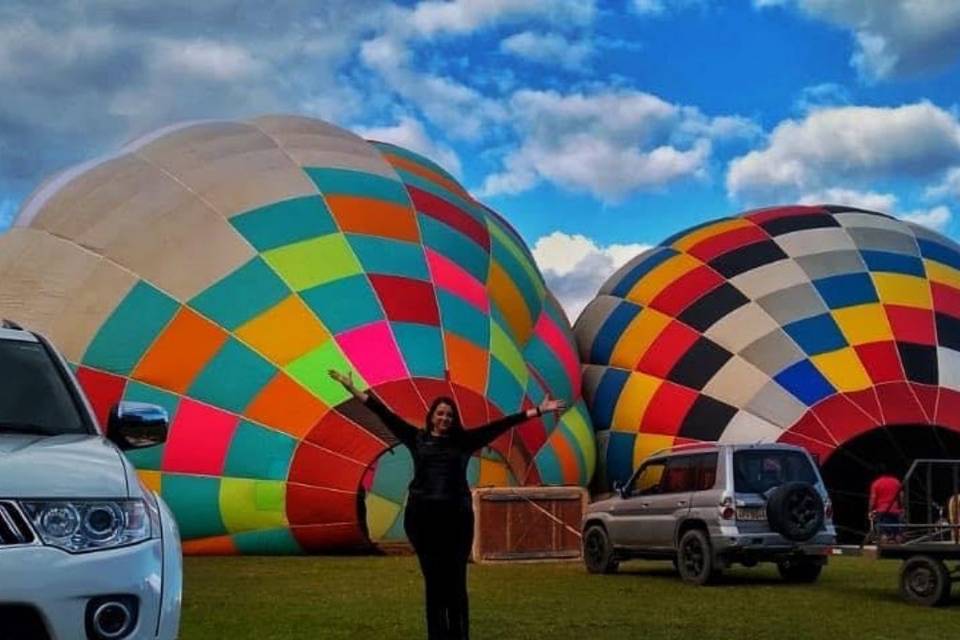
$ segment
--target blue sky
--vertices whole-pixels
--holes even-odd
[[[447,167],[479,198],[505,215],[528,241],[554,290],[573,317],[615,267],[641,250],[690,225],[757,206],[798,202],[834,202],[876,209],[913,219],[957,238],[960,189],[960,3],[931,0],[554,0],[350,1],[261,3],[209,0],[198,7],[188,0],[92,0],[83,3],[6,0],[0,8],[0,229],[10,224],[21,201],[50,173],[115,148],[140,133],[184,119],[235,118],[278,112],[310,115],[420,151]]]

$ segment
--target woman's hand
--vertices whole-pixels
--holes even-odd
[[[528,410],[525,415],[529,418],[539,417],[548,412],[559,412],[566,408],[567,404],[564,400],[554,400],[547,394],[542,401],[536,408]]]
[[[328,374],[331,378],[339,383],[355,397],[359,399],[363,402],[366,402],[367,398],[367,394],[357,389],[354,383],[352,371],[348,370],[345,374],[333,369],[328,370]]]

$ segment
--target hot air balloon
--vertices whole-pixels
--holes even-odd
[[[709,222],[676,235],[631,260],[608,279],[574,325],[584,369],[584,391],[598,435],[600,485],[627,478],[636,464],[654,450],[687,442],[785,442],[802,445],[820,457],[841,525],[864,530],[867,485],[881,463],[902,472],[917,457],[958,457],[960,445],[960,246],[939,233],[883,214],[838,206],[796,206],[765,209]]]
[[[165,446],[130,453],[143,482],[159,490],[178,518],[187,553],[296,553],[335,550],[402,538],[401,517],[410,470],[409,458],[375,417],[326,375],[329,368],[347,371],[408,420],[422,425],[429,401],[441,394],[456,398],[468,427],[538,403],[546,393],[571,402],[559,421],[547,415],[504,436],[475,458],[470,469],[474,485],[588,484],[594,471],[595,441],[580,391],[580,367],[570,327],[521,238],[502,217],[475,200],[442,168],[413,152],[388,144],[368,141],[321,121],[293,116],[268,116],[246,121],[185,123],[147,135],[115,153],[53,176],[25,202],[11,231],[0,237],[0,312],[51,338],[65,352],[101,420],[120,399],[157,403],[170,411],[171,429]]]

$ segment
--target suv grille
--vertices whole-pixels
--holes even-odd
[[[0,502],[0,546],[26,544],[34,542],[34,536],[30,527],[25,519],[13,503],[7,502]]]

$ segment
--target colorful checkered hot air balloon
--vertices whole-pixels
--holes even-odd
[[[175,126],[135,141],[117,153],[54,176],[25,203],[11,231],[0,237],[0,311],[46,334],[68,355],[101,420],[121,398],[165,405],[173,422],[165,446],[130,453],[145,483],[159,489],[177,517],[188,553],[292,553],[321,551],[402,538],[400,519],[411,469],[405,449],[384,455],[396,443],[375,417],[327,376],[327,369],[347,370],[407,419],[422,425],[430,400],[441,394],[457,398],[467,427],[536,404],[547,393],[572,402],[559,421],[547,415],[504,436],[474,460],[469,471],[474,485],[588,484],[596,457],[592,429],[580,393],[580,368],[570,328],[521,239],[501,217],[476,201],[443,169],[408,150],[363,139],[318,120],[273,115],[244,122],[206,122]]]
[[[600,441],[599,465],[605,485],[628,477],[635,465],[654,450],[689,441],[752,442],[778,441],[803,445],[826,461],[858,436],[902,426],[922,426],[913,433],[933,441],[932,458],[950,453],[950,445],[930,430],[929,426],[960,432],[960,246],[936,232],[886,215],[834,206],[770,208],[711,222],[683,232],[631,260],[605,283],[574,325],[584,369],[584,391]],[[879,455],[877,448],[849,461],[862,474],[871,473],[870,457]],[[913,450],[904,441],[895,461],[905,469]],[[880,439],[885,453],[897,436]]]

